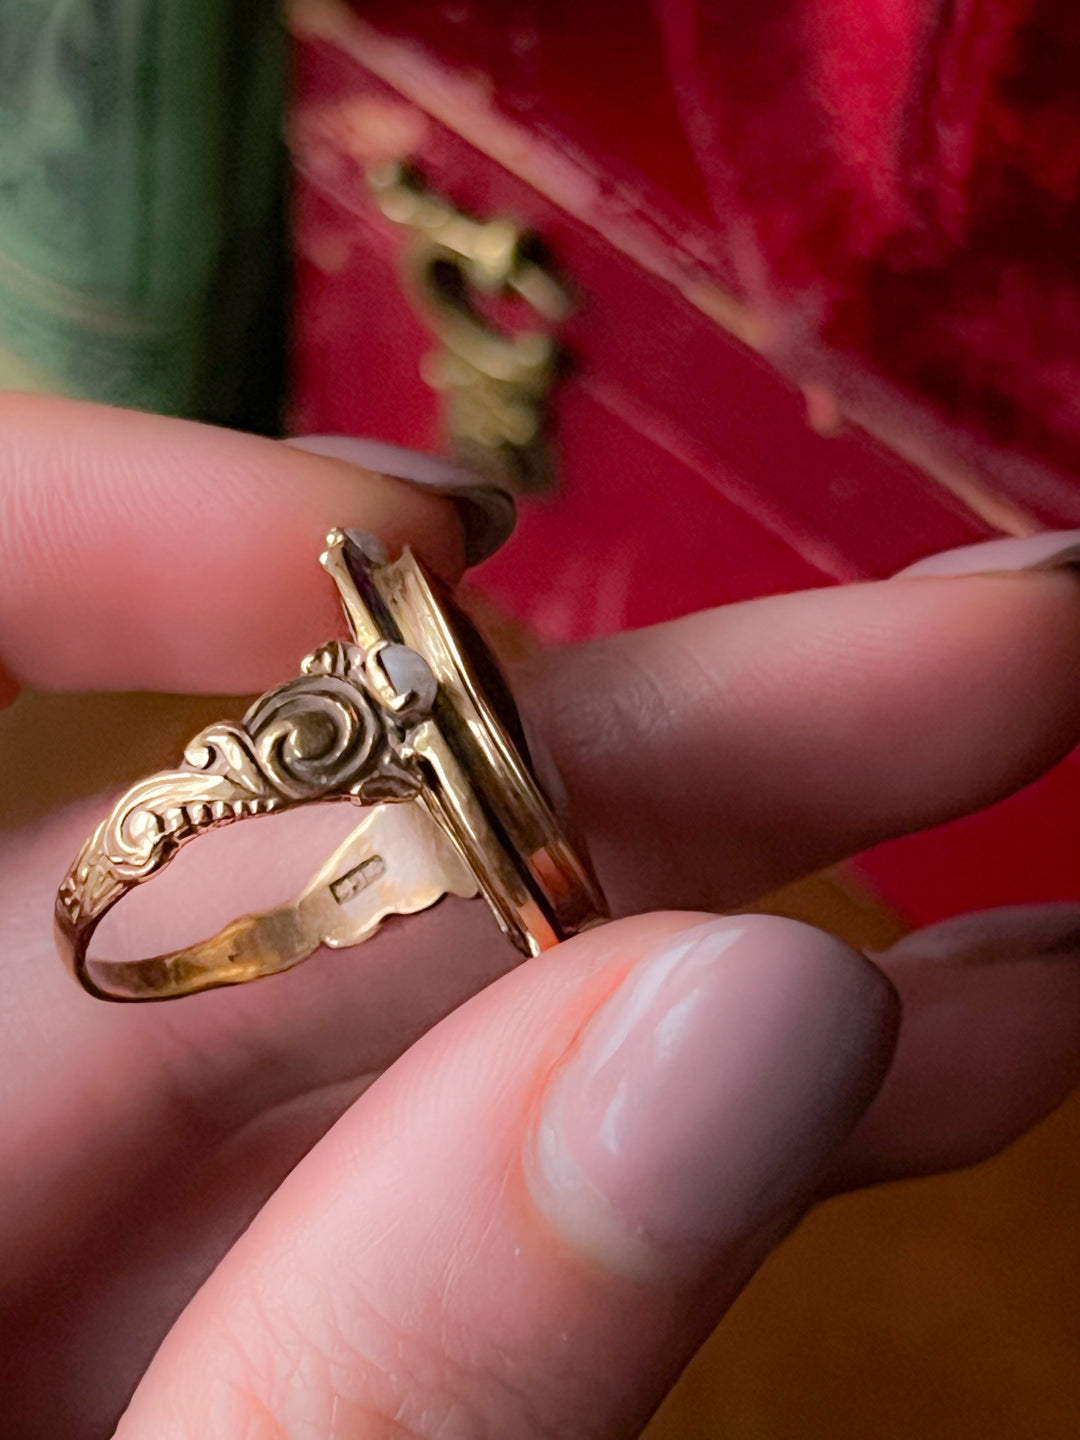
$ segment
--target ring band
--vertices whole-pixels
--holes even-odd
[[[113,1000],[161,1000],[273,974],[296,965],[320,947],[354,946],[375,932],[386,915],[415,913],[448,894],[485,899],[509,939],[523,955],[533,955],[608,917],[604,899],[588,867],[575,852],[535,779],[516,709],[494,661],[470,623],[407,549],[391,563],[371,536],[334,530],[320,561],[338,586],[352,640],[329,642],[304,659],[299,676],[259,698],[240,722],[211,725],[191,741],[178,768],[157,773],[131,787],[85,843],[58,889],[56,912],[58,945],[75,978],[94,996]],[[364,817],[293,902],[269,913],[240,917],[208,940],[173,952],[127,963],[87,957],[90,941],[101,919],[131,890],[160,872],[183,846],[209,828],[326,801],[366,806]]]

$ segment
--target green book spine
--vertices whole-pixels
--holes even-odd
[[[285,285],[283,112],[286,67],[283,31],[275,6],[245,0],[0,0],[0,386],[46,390],[262,430],[276,428],[283,375]]]

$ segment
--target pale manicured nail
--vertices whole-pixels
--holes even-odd
[[[467,563],[473,565],[495,553],[513,532],[516,516],[514,498],[503,491],[479,484],[475,476],[447,459],[364,437],[328,435],[290,437],[285,443],[299,449],[337,459],[429,489],[455,502],[464,531]]]
[[[924,576],[941,577],[983,573],[1048,569],[1080,564],[1080,530],[1042,532],[1028,536],[1007,538],[959,548],[924,558],[899,572],[899,578]]]
[[[678,934],[638,966],[587,1026],[573,1051],[553,1075],[527,1148],[526,1167],[534,1202],[565,1239],[615,1271],[658,1282],[698,1279],[725,1256],[739,1254],[810,1200],[816,1178],[876,1093],[891,1056],[896,1024],[895,993],[870,962],[830,936],[797,923],[764,915],[716,919]]]
[[[916,931],[897,942],[887,951],[890,965],[898,965],[910,961],[969,966],[986,966],[1043,960],[1057,956],[1080,961],[1080,905],[1075,902],[1056,902],[1047,904],[1015,905],[959,915]]]

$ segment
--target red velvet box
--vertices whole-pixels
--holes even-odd
[[[829,0],[757,7],[673,0],[578,3],[302,3],[294,7],[297,290],[294,351],[295,429],[372,435],[421,448],[440,448],[439,402],[419,374],[432,340],[407,303],[397,270],[404,237],[377,209],[364,176],[371,161],[410,158],[434,189],[471,214],[512,216],[543,236],[577,300],[560,336],[575,362],[553,405],[559,493],[525,504],[516,538],[475,574],[475,583],[548,642],[569,641],[763,593],[886,575],[924,554],[1004,532],[1080,525],[1077,252],[1073,242],[1080,160],[1047,159],[1047,126],[1065,148],[1080,129],[1080,103],[1034,82],[1053,69],[1037,38],[1074,55],[1073,25],[1062,5],[973,5],[934,32],[921,6]],[[973,906],[1074,896],[1072,851],[1080,778],[1073,758],[1046,780],[990,813],[876,850],[858,865],[890,903],[918,922]]]

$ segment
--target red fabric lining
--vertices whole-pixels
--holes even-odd
[[[1066,474],[1080,470],[1080,331],[1080,12],[1070,0],[676,0],[475,0],[439,7],[422,0],[366,0],[356,8],[381,29],[431,49],[462,73],[485,77],[494,102],[538,134],[556,134],[658,212],[712,226],[718,269],[772,324],[775,358],[791,369],[792,356],[837,356],[885,379],[983,443],[1008,449]]]
[[[722,223],[743,237],[734,257],[745,291],[773,314],[790,315],[828,346],[867,364],[987,441],[1073,471],[1080,461],[1080,274],[1080,12],[1062,0],[945,0],[928,16],[922,5],[885,0],[773,0],[746,8],[729,0],[655,0],[667,40],[672,85]]]

